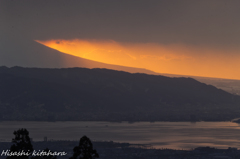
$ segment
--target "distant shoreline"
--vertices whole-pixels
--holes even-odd
[[[195,158],[200,156],[206,158],[215,156],[216,157],[235,157],[240,158],[240,150],[231,147],[224,149],[219,149],[212,147],[206,146],[193,148],[188,150],[184,149],[180,149],[176,150],[177,149],[162,148],[160,149],[154,148],[148,145],[140,144],[117,143],[111,141],[107,142],[101,141],[102,142],[93,141],[93,146],[98,152],[100,157],[105,159],[109,158],[113,158],[116,156],[124,158],[133,157],[131,156],[140,157],[152,157],[156,156],[161,157],[185,157],[187,156],[191,158]],[[32,142],[32,143],[36,150],[39,149],[43,149],[47,147],[52,151],[64,151],[68,154],[65,156],[60,156],[57,158],[63,159],[68,158],[72,155],[73,147],[77,145],[79,141],[49,141],[45,142],[41,141],[39,142]],[[0,150],[8,149],[12,143],[10,142],[0,142]],[[0,156],[1,159],[4,156]]]

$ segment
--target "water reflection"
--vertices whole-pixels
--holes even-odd
[[[42,141],[45,135],[48,139],[59,140],[78,140],[81,136],[85,135],[89,136],[93,140],[123,142],[146,144],[151,144],[157,148],[188,149],[194,148],[200,146],[210,146],[218,148],[222,148],[235,147],[240,148],[240,128],[239,124],[230,122],[198,122],[194,123],[186,122],[141,122],[133,123],[123,122],[119,123],[107,122],[1,122],[0,129],[0,137],[1,141],[10,141],[13,137],[13,131],[22,128],[28,128],[30,135],[35,141]]]

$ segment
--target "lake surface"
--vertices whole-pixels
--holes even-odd
[[[240,148],[240,124],[229,122],[198,122],[194,123],[186,122],[156,122],[152,123],[148,122],[139,122],[133,123],[123,122],[119,123],[107,122],[80,122],[78,121],[74,122],[70,121],[64,122],[24,122],[10,121],[8,122],[0,122],[0,141],[10,141],[14,136],[13,131],[22,128],[26,128],[29,132],[30,137],[35,141],[42,141],[45,136],[50,140],[79,140],[83,135],[87,135],[92,140],[103,141],[126,142],[136,144],[150,144],[157,148],[186,149],[195,148],[201,146],[209,146],[219,148],[224,148],[233,147]]]

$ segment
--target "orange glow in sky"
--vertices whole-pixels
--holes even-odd
[[[60,52],[76,56],[83,58],[100,62],[110,64],[132,67],[143,68],[154,71],[154,72],[163,73],[198,76],[211,77],[225,78],[234,79],[240,79],[240,75],[239,71],[240,65],[240,56],[237,54],[239,50],[224,50],[209,48],[198,48],[196,47],[178,44],[174,45],[162,45],[151,43],[120,43],[113,41],[79,40],[81,39],[67,40],[56,39],[54,40],[50,40],[44,41],[36,40],[37,42],[56,50],[60,51]]]

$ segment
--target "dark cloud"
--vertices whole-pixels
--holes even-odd
[[[36,43],[34,40],[65,39],[84,39],[113,40],[120,42],[147,43],[156,43],[160,45],[167,45],[171,46],[177,44],[190,48],[194,46],[194,50],[204,50],[204,48],[210,48],[214,50],[225,50],[223,51],[215,51],[214,55],[231,54],[232,59],[237,59],[239,53],[240,33],[239,9],[240,1],[236,0],[152,0],[86,0],[84,1],[76,0],[0,0],[0,65],[15,66],[15,65],[37,67],[59,67],[63,66],[62,60],[68,57]],[[195,51],[195,56],[202,53],[199,51]],[[232,67],[228,70],[232,70],[236,67]]]
[[[68,1],[58,0],[54,1],[30,0],[6,0],[0,2],[1,17],[2,21],[1,30],[4,30],[4,39],[9,37],[16,38],[41,39],[41,40],[53,38],[54,39],[59,38],[70,39],[74,38],[95,39],[110,39],[125,42],[154,42],[164,44],[175,43],[179,43],[199,45],[228,46],[238,46],[240,42],[240,20],[239,22],[240,9],[239,11],[240,1],[228,0],[229,1],[215,0],[183,0],[179,1],[171,0],[164,1],[158,0],[124,0],[116,1],[108,0],[82,1],[72,0]]]

